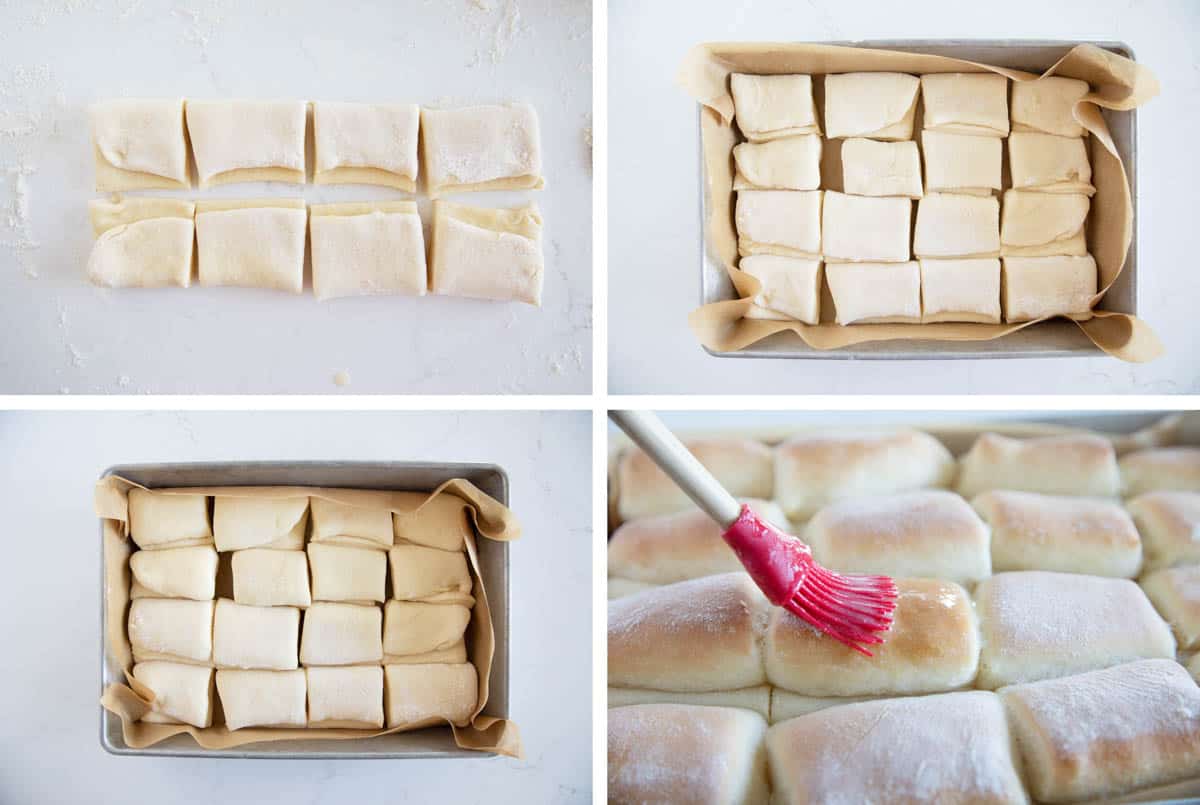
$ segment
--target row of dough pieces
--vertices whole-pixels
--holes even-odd
[[[189,287],[195,261],[200,285],[266,288],[302,294],[307,232],[311,238],[314,295],[320,300],[370,294],[446,295],[498,300],[516,300],[540,307],[543,281],[542,220],[535,204],[509,209],[475,207],[443,201],[434,201],[432,241],[427,264],[421,221],[415,201],[397,201],[307,205],[300,199],[189,201],[160,198],[129,198],[113,201],[93,200],[89,206],[95,241],[86,271],[92,283],[107,287]]]
[[[414,192],[418,175],[418,141],[422,143],[423,170],[429,195],[471,191],[542,188],[539,124],[534,109],[526,104],[480,106],[448,110],[423,109],[415,105],[312,102],[315,161],[312,177],[314,184],[376,184]],[[125,99],[97,103],[90,112],[96,171],[96,190],[189,189],[188,150],[189,142],[201,188],[230,183],[267,181],[303,184],[306,179],[305,143],[309,105],[306,101],[186,100],[180,98],[157,100]]]

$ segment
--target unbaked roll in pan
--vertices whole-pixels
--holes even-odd
[[[173,494],[168,492],[134,488],[127,495],[130,536],[136,545],[143,550],[162,548],[172,548],[212,544],[213,533],[209,518],[207,496],[190,494]]]
[[[753,143],[819,133],[811,76],[806,74],[776,75],[759,75],[735,73],[730,76],[730,88],[734,106],[735,122],[745,137]]]
[[[159,598],[142,598],[133,600],[130,606],[128,620],[128,634],[135,662],[158,660],[202,664],[211,662],[214,604],[213,600],[201,601]]]
[[[307,685],[308,723],[310,727],[366,729],[378,729],[383,727],[384,673],[380,665],[342,667],[312,667],[304,669]]]
[[[384,508],[371,508],[346,504],[313,496],[311,500],[312,532],[310,538],[312,543],[326,543],[368,548],[390,548],[393,543],[393,526],[391,512]]]
[[[298,550],[303,548],[309,517],[309,498],[303,497],[277,499],[256,497],[240,497],[217,495],[214,499],[213,526],[216,549],[221,552],[256,548]]]
[[[144,714],[140,720],[147,723],[184,723],[201,728],[210,727],[212,722],[213,686],[213,671],[210,667],[161,661],[150,661],[135,664],[132,671],[133,678],[150,689],[156,695],[151,710]]]
[[[222,669],[216,671],[216,685],[228,729],[232,731],[246,727],[304,727],[306,723],[306,682],[305,669],[283,671]]]
[[[388,665],[384,666],[385,682],[385,705],[386,723],[389,728],[402,725],[411,728],[447,723],[462,726],[469,724],[478,701],[478,680],[476,668],[470,663],[430,664]]]
[[[217,571],[217,553],[210,545],[158,550],[136,551],[130,557],[130,567],[132,578],[130,594],[133,599],[148,597],[179,598],[198,600],[210,600],[214,597]]]

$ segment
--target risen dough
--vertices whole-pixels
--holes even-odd
[[[973,195],[990,196],[993,190],[999,190],[1002,186],[1002,139],[994,137],[983,137],[939,131],[923,130],[921,136],[925,170],[926,190],[930,192],[939,191]]]
[[[1123,492],[1128,497],[1155,490],[1172,490],[1200,492],[1200,447],[1190,446],[1177,446],[1142,450],[1123,456],[1120,462]]]
[[[268,181],[303,184],[305,180],[305,144],[307,105],[305,101],[189,100],[186,105],[186,121],[201,189],[221,184]]]
[[[211,546],[197,546],[161,550],[137,551],[130,556],[130,567],[132,574],[131,597],[135,599],[145,597],[178,598],[198,600],[209,600],[214,597],[217,568],[217,553]]]
[[[386,655],[400,656],[425,653],[444,650],[452,647],[462,639],[470,619],[470,610],[465,606],[454,604],[434,604],[417,602],[389,600],[386,605],[383,629],[383,648]]]
[[[130,536],[140,549],[169,548],[211,544],[213,534],[208,515],[207,496],[191,494],[173,494],[138,488],[134,488],[127,493]]]
[[[921,76],[922,95],[924,106],[924,127],[929,130],[992,137],[1003,137],[1009,133],[1009,119],[1007,103],[1008,79],[1002,75],[991,73],[946,73]]]
[[[822,139],[817,135],[803,135],[764,143],[746,142],[734,146],[733,155],[737,169],[733,186],[733,190],[754,189],[815,190],[820,187],[820,163],[822,151]]]
[[[159,661],[137,663],[131,671],[134,679],[151,689],[155,695],[155,700],[150,710],[140,720],[149,723],[186,723],[203,729],[212,725],[212,692],[213,670],[207,667]]]
[[[977,258],[973,259],[920,259],[922,306],[922,322],[959,321],[989,323],[999,323],[1001,318],[1000,291],[1001,268],[999,258]]]
[[[340,603],[316,602],[305,612],[300,647],[300,662],[304,665],[346,665],[379,663],[382,659],[382,613],[378,606],[368,606]]]
[[[385,700],[386,722],[389,728],[400,726],[411,729],[448,722],[457,726],[467,726],[470,722],[478,702],[478,679],[475,667],[468,663],[452,664],[385,665]]]
[[[1085,140],[1081,138],[1068,138],[1034,132],[1013,132],[1008,141],[1012,187],[1022,189],[1031,189],[1049,193],[1083,193],[1090,197],[1096,190],[1091,184],[1091,171]]]
[[[89,212],[96,240],[88,260],[87,273],[92,284],[108,287],[189,287],[192,273],[194,230],[194,203],[172,199],[129,198],[117,201],[93,200],[89,202]]]
[[[916,261],[901,263],[828,263],[825,268],[827,280],[836,310],[836,322],[843,325],[854,323],[919,322],[921,318],[920,273]]]
[[[266,548],[284,550],[295,550],[303,548],[309,513],[309,501],[307,497],[281,499],[238,497],[216,495],[214,499],[213,530],[217,551],[234,551],[249,548]]]
[[[843,172],[843,188],[846,193],[863,196],[902,196],[919,199],[922,195],[921,169],[920,159],[916,143],[912,141],[894,142],[881,142],[860,138],[850,138],[843,143],[841,153]]]
[[[753,142],[810,134],[819,134],[811,75],[754,75],[734,73],[729,77],[735,110],[735,121],[743,134]]]
[[[1120,484],[1115,454],[1110,440],[1089,434],[1073,434],[1017,439],[992,433],[984,433],[978,437],[968,452],[960,461],[956,491],[968,498],[993,489],[1006,489],[1050,494],[1113,498],[1118,494]]]
[[[1006,256],[1034,257],[1063,255],[1082,256],[1087,253],[1084,229],[1090,206],[1089,198],[1081,193],[1045,193],[1022,190],[1008,190],[1004,193],[1001,226],[1002,253]]]
[[[942,193],[930,193],[918,202],[914,239],[914,253],[919,257],[952,258],[985,257],[998,257],[1001,249],[1000,230],[1000,208],[998,199],[990,196],[983,197]]]
[[[451,551],[462,551],[467,537],[474,535],[474,530],[467,513],[469,508],[464,499],[450,493],[444,492],[433,498],[425,493],[401,493],[411,504],[410,510],[394,512],[392,516],[395,542],[399,544],[405,542]]]
[[[687,439],[685,446],[733,496],[764,499],[772,497],[774,474],[771,449],[760,442],[750,439],[727,438]],[[691,499],[641,449],[631,448],[622,452],[617,468],[618,512],[622,520],[672,512],[694,507]]]
[[[1049,76],[1030,81],[1017,81],[1013,83],[1012,100],[1012,132],[1036,131],[1067,137],[1080,137],[1086,135],[1086,130],[1074,119],[1073,106],[1089,92],[1089,85],[1081,80],[1056,76]]]
[[[144,598],[133,600],[130,606],[128,622],[128,634],[135,661],[152,660],[172,660],[202,664],[208,664],[212,655],[213,614],[214,602],[173,599]]]
[[[910,199],[853,196],[828,190],[824,195],[824,210],[821,226],[821,247],[827,261],[904,262],[910,259],[910,226],[912,203]]]
[[[1098,273],[1094,258],[1090,254],[1079,257],[1068,256],[1050,257],[1003,257],[1002,294],[1005,322],[1029,321],[1047,316],[1064,315],[1075,320],[1090,320],[1092,299],[1097,292]]]
[[[1172,627],[1181,650],[1194,650],[1200,648],[1200,564],[1159,570],[1150,574],[1142,580],[1141,585],[1153,604]]]
[[[273,670],[290,670],[297,667],[297,644],[299,635],[300,611],[296,607],[274,606],[247,606],[222,598],[217,601],[213,629],[213,662],[218,667]]]
[[[821,211],[823,191],[744,190],[737,193],[735,212],[735,222],[738,233],[739,254],[743,256],[759,254],[774,254],[784,256],[812,256],[821,252]]]
[[[391,597],[401,600],[413,600],[435,598],[442,600],[469,596],[472,588],[472,582],[465,553],[461,551],[445,551],[418,545],[403,544],[394,547],[388,552],[390,568]]]
[[[361,507],[344,504],[314,496],[311,500],[312,524],[311,542],[316,543],[327,543],[361,547],[390,548],[393,542],[391,513],[386,509]]]
[[[306,679],[304,669],[285,671],[247,670],[217,670],[216,685],[224,713],[227,729],[232,730],[255,726],[270,727],[303,727],[306,723]]]
[[[851,73],[825,76],[825,122],[826,136],[830,138],[863,137],[882,140],[911,140],[919,81],[915,76],[899,73],[871,72],[867,73]]]
[[[199,283],[204,286],[230,286],[275,289],[298,294],[302,292],[307,216],[304,200],[298,199],[262,199],[256,200],[203,201],[197,202],[196,227]]]
[[[309,725],[315,727],[331,727],[373,729],[383,728],[384,720],[383,710],[384,680],[383,668],[379,666],[358,666],[354,667],[314,667],[305,669],[307,688]]]
[[[1127,507],[1139,529],[1144,545],[1146,570],[1185,564],[1200,564],[1200,493],[1167,490],[1143,494],[1128,502]]]
[[[430,253],[430,289],[435,294],[507,301],[512,299],[540,307],[543,282],[544,264],[542,249],[542,219],[536,205],[505,209],[475,207],[443,201],[435,201],[433,211],[433,232]]]
[[[100,191],[117,191],[141,189],[185,189],[190,187],[187,162],[187,147],[184,134],[184,102],[182,98],[157,100],[119,99],[96,103],[90,110],[91,133],[95,160],[95,190]]]
[[[377,104],[330,102],[313,102],[314,179],[314,184],[367,184],[388,186],[411,192],[415,190],[418,171],[418,137],[420,110],[416,104]]]
[[[808,324],[818,324],[820,316],[820,303],[822,276],[822,265],[821,260],[765,255],[744,256],[739,262],[740,269],[758,279],[763,286],[754,299],[755,306],[746,314],[746,318],[795,319]]]
[[[263,607],[280,606],[308,607],[311,603],[308,576],[308,563],[304,551],[294,551],[259,549],[249,549],[235,552],[232,559],[233,592],[235,601],[240,604]]]
[[[537,115],[531,104],[479,106],[448,110],[421,109],[423,163],[429,195],[435,199],[442,194],[489,190],[538,189],[544,186]]]
[[[397,201],[312,205],[310,209],[310,230],[314,294],[318,300],[349,296],[401,293],[420,296],[426,294],[427,282],[424,242],[421,223],[415,201]]]
[[[387,558],[384,552],[372,549],[323,544],[310,544],[307,549],[311,571],[313,599],[319,601],[340,601],[365,604],[385,601]]]

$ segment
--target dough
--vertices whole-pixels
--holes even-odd
[[[210,662],[213,645],[213,601],[199,601],[172,599],[143,598],[131,601],[128,619],[128,634],[135,662],[150,660],[168,660],[205,664]]]
[[[783,256],[815,256],[821,252],[821,211],[823,191],[744,190],[737,193],[735,217],[740,255],[772,254]]]
[[[899,73],[870,72],[826,75],[824,80],[825,96],[824,106],[826,137],[833,138],[863,137],[881,140],[908,140],[912,138],[913,124],[919,81],[915,76]]]
[[[1150,574],[1142,580],[1141,586],[1158,611],[1172,627],[1181,650],[1191,650],[1200,649],[1200,565],[1161,569]]]
[[[428,493],[397,493],[411,503],[411,510],[392,513],[395,544],[406,542],[451,551],[463,551],[467,536],[474,537],[474,529],[467,513],[469,507],[464,499],[450,493],[444,492],[431,499]]]
[[[305,183],[305,143],[308,103],[301,101],[216,100],[210,101],[188,100],[186,104],[186,122],[201,189],[231,183],[264,182]]]
[[[184,133],[184,102],[182,98],[156,100],[140,99],[119,99],[100,102],[90,108],[91,133],[95,163],[95,190],[103,192],[149,189],[186,189],[191,187],[188,171],[187,148]]]
[[[192,273],[194,230],[194,203],[170,199],[143,198],[130,198],[117,201],[93,200],[89,202],[89,210],[95,241],[87,265],[88,278],[94,285],[117,288],[138,287],[189,287]]]
[[[1090,206],[1089,198],[1081,193],[1064,193],[1056,194],[1019,190],[1006,190],[1004,196],[1001,224],[1002,255],[1009,256],[1035,257],[1040,256],[1082,256],[1086,254],[1085,225]]]
[[[1073,106],[1089,92],[1089,85],[1081,80],[1056,76],[1050,76],[1028,81],[1014,81],[1012,95],[1012,132],[1036,131],[1067,137],[1084,137],[1088,133],[1073,117]]]
[[[303,551],[293,551],[257,549],[235,551],[232,557],[233,595],[236,602],[243,605],[264,607],[281,606],[308,607],[312,601],[310,594],[307,557]]]
[[[211,544],[213,535],[209,520],[207,499],[204,495],[174,494],[138,488],[133,488],[127,493],[130,536],[140,549],[172,548]]]
[[[1129,497],[1156,490],[1170,490],[1200,492],[1200,447],[1179,446],[1141,450],[1123,456],[1119,465],[1121,470],[1123,493]]]
[[[1111,502],[1086,498],[1064,497],[1017,491],[993,490],[975,498],[971,503],[992,529],[991,550],[993,571],[1043,570],[1125,578],[1137,576],[1142,560],[1142,544],[1132,519],[1122,508]]]
[[[312,254],[314,295],[320,300],[349,296],[394,294],[425,295],[427,287],[426,266],[422,228],[415,201],[398,201],[313,205],[310,209],[310,235]]]
[[[479,106],[448,110],[421,109],[423,166],[429,195],[434,198],[444,194],[492,190],[538,189],[544,186],[537,114],[530,104]]]
[[[1110,441],[1102,437],[1088,434],[1070,434],[1018,439],[991,433],[981,434],[960,462],[957,491],[968,499],[992,489],[1005,489],[1050,494],[1113,498],[1119,493],[1119,478],[1115,454]]]
[[[201,728],[208,728],[212,722],[212,695],[213,669],[206,667],[159,661],[137,663],[132,670],[132,677],[153,691],[156,697],[151,710],[140,719],[143,723],[184,723]]]
[[[939,131],[996,138],[1007,136],[1009,132],[1009,117],[1007,104],[1008,80],[1005,76],[992,73],[945,73],[922,75],[921,82],[924,111],[924,126],[926,130]]]
[[[1136,662],[1065,678],[1013,686],[1000,691],[1022,757],[1031,792],[1039,802],[1109,801],[1109,797],[1136,789],[1195,776],[1200,766],[1200,690],[1181,666],[1171,660],[1155,659]]]
[[[921,162],[915,141],[891,142],[881,142],[860,138],[850,138],[843,143],[841,153],[843,173],[843,188],[846,193],[861,196],[903,196],[911,198],[922,197]]]
[[[384,664],[456,664],[466,662],[467,658],[465,639],[461,638],[445,648],[410,654],[399,655],[385,652],[384,657]]]
[[[305,613],[300,646],[300,662],[304,665],[342,665],[378,663],[382,660],[382,613],[379,607],[339,603],[315,602]]]
[[[262,199],[258,200],[200,201],[197,204],[196,227],[199,283],[203,286],[229,286],[274,289],[298,294],[302,292],[307,216],[304,200],[298,199]]]
[[[420,110],[416,104],[378,104],[325,102],[313,102],[314,184],[362,184],[387,186],[410,192],[415,191],[418,172],[418,137]]]
[[[658,585],[634,581],[621,578],[609,578],[607,581],[607,596],[608,600],[614,600],[638,593],[648,589],[655,589]]]
[[[1001,138],[958,134],[942,131],[922,130],[921,137],[924,158],[926,191],[988,196],[1002,188],[1002,142]]]
[[[312,580],[312,598],[318,601],[340,601],[363,604],[384,601],[387,570],[387,558],[384,552],[372,549],[323,544],[311,544],[307,548]]]
[[[730,84],[735,110],[735,121],[744,136],[752,142],[773,140],[801,135],[817,135],[819,131],[810,75],[752,75],[735,73],[730,76]]]
[[[306,723],[306,671],[302,669],[285,671],[247,670],[216,670],[216,685],[224,712],[226,726],[230,731],[255,726],[268,727],[304,727]]]
[[[919,266],[915,261],[902,263],[832,263],[825,265],[826,277],[836,310],[836,323],[843,325],[858,323],[920,322],[921,316],[921,294]]]
[[[1082,193],[1090,197],[1096,192],[1091,183],[1091,170],[1085,142],[1082,138],[1068,138],[1039,133],[1025,132],[1014,132],[1009,138],[1009,157],[1013,188],[1032,189],[1049,193]]]
[[[761,443],[750,439],[726,438],[686,439],[685,446],[731,495],[742,498],[770,499],[773,495],[774,479],[772,449]],[[623,451],[618,461],[616,476],[619,516],[622,521],[653,515],[673,512],[695,507],[690,498],[648,457],[639,448],[631,447]]]
[[[817,190],[820,186],[820,164],[822,152],[822,140],[817,134],[792,137],[763,143],[747,142],[734,146],[733,152],[736,168],[733,189]]]
[[[991,196],[983,197],[942,193],[930,193],[918,202],[914,238],[914,253],[919,257],[949,258],[998,257],[1001,249],[999,200]]]
[[[1090,255],[1079,256],[1039,257],[1003,257],[1002,288],[1002,301],[1006,322],[1023,322],[1050,316],[1063,315],[1078,321],[1092,318],[1091,303],[1097,292],[1098,273],[1094,258]]]
[[[704,707],[675,704],[644,704],[608,710],[608,740],[607,779],[608,801],[614,805],[639,805],[657,802],[689,803],[693,805],[759,805],[769,800],[765,756],[762,748],[766,725],[760,714],[728,707]]]
[[[471,610],[465,606],[454,604],[433,604],[417,602],[389,600],[386,605],[383,632],[383,646],[385,655],[402,656],[440,651],[453,647],[462,640],[471,616]]]
[[[910,260],[910,229],[912,201],[906,198],[875,198],[848,195],[826,190],[821,230],[821,242],[826,260],[874,262],[905,262]]]
[[[755,306],[746,314],[746,318],[791,319],[814,325],[819,324],[822,276],[823,276],[821,260],[786,257],[767,254],[742,257],[738,263],[741,270],[757,278],[762,284],[761,290],[754,298]]]
[[[819,697],[805,696],[780,689],[772,688],[770,714],[768,720],[771,724],[779,723],[802,715],[806,715],[830,708],[862,701],[873,701],[883,698],[898,698],[894,697],[862,696],[858,697]]]
[[[1145,571],[1177,565],[1200,563],[1200,494],[1169,490],[1145,493],[1128,502],[1127,507],[1139,530],[1143,542],[1145,558]]]
[[[766,685],[738,690],[695,693],[684,693],[626,688],[607,688],[608,709],[640,704],[659,704],[666,703],[715,707],[735,707],[756,712],[764,718],[769,716],[772,689]]]
[[[923,259],[919,261],[921,278],[922,321],[927,323],[952,321],[986,323],[999,323],[1001,319],[1000,290],[1001,267],[999,258],[971,258],[967,259]]]
[[[993,690],[1008,684],[1060,677],[1144,658],[1175,657],[1175,642],[1166,623],[1156,613],[1143,592],[1133,581],[1062,573],[1032,571],[999,574],[980,583],[976,591],[976,606],[979,618],[982,646],[977,687]]]
[[[393,543],[391,511],[381,508],[367,508],[348,505],[314,496],[311,500],[312,522],[311,542],[371,548],[390,548]]]
[[[445,551],[412,544],[402,544],[392,548],[388,554],[391,573],[391,597],[401,600],[414,600],[434,598],[439,600],[469,597],[472,589],[472,581],[465,554],[461,551]]]
[[[235,497],[216,495],[214,499],[213,528],[217,551],[234,551],[249,548],[266,548],[284,550],[298,550],[303,548],[309,513],[309,501],[308,497],[284,498],[279,499]]]
[[[224,598],[217,600],[213,628],[213,662],[217,667],[272,670],[289,670],[297,668],[297,644],[299,635],[300,613],[298,608],[281,606],[269,607],[243,605]]]
[[[468,663],[451,664],[385,665],[385,700],[386,722],[388,728],[403,726],[410,729],[448,722],[461,727],[470,724],[478,703],[478,679],[475,667]]]
[[[207,600],[214,598],[217,567],[217,553],[211,546],[198,546],[160,550],[136,551],[130,557],[130,567],[132,574],[131,597],[135,599],[144,597]]]
[[[1200,653],[1197,653],[1189,660],[1186,667],[1188,671],[1195,680],[1200,680]]]
[[[430,253],[430,290],[435,294],[505,301],[518,301],[540,307],[543,283],[544,261],[542,250],[542,219],[536,204],[504,209],[474,207],[437,200],[433,207],[433,232]]]
[[[381,666],[358,666],[354,667],[318,667],[306,668],[309,727],[380,729],[384,725],[383,707],[384,675]]]
[[[993,694],[976,690],[939,695],[865,702],[836,707],[774,725],[768,730],[766,743],[773,790],[771,802],[786,805],[820,803],[1011,803],[1018,805],[1027,803],[1001,701]]]

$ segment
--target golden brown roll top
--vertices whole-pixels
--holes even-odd
[[[1102,437],[1088,434],[1072,434],[1016,439],[992,433],[983,433],[960,462],[957,491],[968,499],[992,489],[1004,489],[1052,494],[1112,498],[1119,494],[1120,480],[1115,452],[1110,441]]]
[[[1127,509],[1132,516],[1142,538],[1145,571],[1181,564],[1200,563],[1200,493],[1173,491],[1157,491],[1140,495],[1127,503]]]
[[[759,442],[747,439],[691,439],[684,444],[730,493],[737,497],[769,499],[773,496],[774,470],[770,448]],[[691,501],[665,473],[640,449],[630,448],[621,457],[617,467],[618,512],[623,521],[641,517],[668,513],[692,507]]]
[[[1141,450],[1123,456],[1119,463],[1124,495],[1130,497],[1158,490],[1168,490],[1200,492],[1200,447],[1180,446]]]
[[[1141,587],[1159,613],[1171,626],[1181,650],[1200,650],[1200,564],[1160,569],[1141,579]]]

